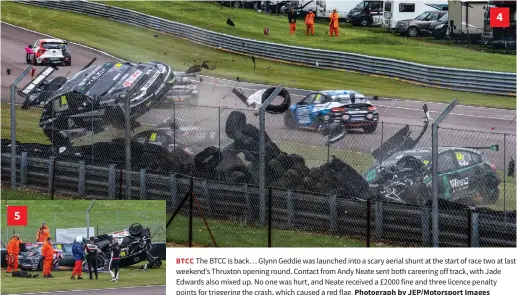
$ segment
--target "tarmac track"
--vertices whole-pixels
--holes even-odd
[[[127,287],[102,289],[80,290],[72,290],[52,292],[25,293],[17,294],[10,294],[13,295],[61,295],[65,294],[82,295],[138,295],[142,294],[151,295],[161,295],[166,294],[166,286],[144,286],[142,287]]]
[[[506,149],[507,149],[506,164],[512,155],[514,157],[516,128],[515,111],[511,110],[477,107],[459,105],[440,126],[440,146],[487,146],[497,143],[503,146],[503,133],[508,133]],[[202,76],[202,82],[198,81],[200,98],[197,104],[205,107],[183,105],[176,108],[176,116],[188,125],[214,131],[224,137],[224,124],[231,109],[242,109],[247,107],[231,92],[233,87],[242,89],[247,96],[255,90],[268,86]],[[413,137],[417,136],[423,124],[421,120],[423,115],[422,106],[423,102],[381,98],[373,103],[379,108],[381,121],[387,123],[372,134],[364,134],[360,131],[351,133],[343,140],[337,143],[332,147],[357,152],[369,152],[380,145],[381,139],[386,139],[406,124],[417,126],[411,128]],[[24,47],[40,38],[47,38],[47,36],[14,27],[2,22],[1,29],[2,101],[9,101],[8,88],[25,67]],[[266,122],[267,133],[275,141],[288,142],[312,146],[324,146],[325,138],[318,133],[304,130],[288,130],[284,127],[282,115],[267,115]],[[93,58],[97,57],[96,64],[115,59],[100,52],[81,46],[70,44],[72,55],[72,67],[59,67],[58,75],[65,75],[70,71],[70,76],[78,71]],[[156,124],[173,115],[173,109],[165,107],[159,107],[142,116],[139,121],[143,123]],[[447,104],[426,102],[434,119],[445,108]],[[503,166],[502,152],[494,153],[487,151],[487,157],[499,167]],[[309,92],[305,90],[289,89],[294,103],[300,100]],[[418,146],[431,146],[430,127]],[[249,122],[258,127],[258,118],[247,112]],[[27,76],[19,85],[24,87],[31,79]],[[13,72],[7,77],[5,68],[10,68]],[[44,66],[38,66],[36,71],[43,70]],[[215,138],[212,144],[217,145],[219,140]],[[450,131],[445,128],[453,128],[461,130]],[[17,98],[17,103],[22,103],[21,98]],[[471,131],[481,131],[483,134]],[[510,145],[509,140],[513,140]]]

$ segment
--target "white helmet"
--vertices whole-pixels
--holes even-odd
[[[77,236],[75,240],[75,241],[79,243],[83,242],[83,238],[81,236]]]

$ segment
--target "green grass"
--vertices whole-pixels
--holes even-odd
[[[35,192],[27,194],[23,197],[23,192],[16,192],[14,193],[2,188],[1,214],[5,217],[6,205],[14,206],[15,205],[28,206],[28,225],[24,227],[7,227],[5,223],[5,219],[2,219],[2,240],[6,241],[6,236],[14,231],[18,232],[23,241],[35,241],[37,231],[42,222],[46,222],[51,231],[51,236],[55,237],[56,229],[61,228],[86,227],[86,211],[92,201],[86,200],[45,200],[41,193],[33,200],[29,199],[39,194]],[[128,200],[114,201],[100,200],[95,202],[90,211],[90,226],[95,228],[95,235],[121,230],[127,228],[133,223],[139,223],[150,228],[153,234],[153,240],[157,242],[161,241],[165,241],[164,231],[165,227],[165,201],[132,201]],[[13,195],[22,200],[5,200],[4,194]]]
[[[268,244],[267,227],[261,227],[249,226],[235,222],[215,220],[207,220],[208,223],[218,247],[267,247]],[[272,233],[272,247],[366,247],[365,241],[355,238],[344,237],[336,235],[274,229]],[[182,244],[188,243],[188,217],[181,215],[177,215],[167,230],[167,242]],[[193,218],[193,244],[200,246],[213,246],[210,235],[202,219],[200,218]],[[386,244],[378,242],[372,242],[370,246],[377,247],[386,247]]]
[[[381,28],[370,30],[362,28],[355,28],[351,26],[341,26],[339,38],[331,38],[324,33],[328,30],[328,22],[321,24],[315,23],[316,36],[312,37],[305,36],[305,25],[303,19],[297,19],[297,33],[293,36],[289,36],[289,29],[286,15],[275,16],[257,12],[251,9],[235,9],[222,6],[216,3],[206,3],[186,1],[101,1],[108,5],[122,7],[158,17],[188,24],[214,31],[246,38],[292,45],[351,52],[375,56],[391,58],[431,65],[450,67],[512,72],[516,71],[516,63],[515,56],[511,55],[490,54],[471,50],[458,45],[433,44],[419,39],[410,39],[392,34]],[[225,23],[228,17],[234,21],[236,27],[230,27]],[[263,34],[263,27],[267,27],[271,30],[269,37]]]
[[[32,292],[51,292],[58,291],[95,289],[116,288],[134,286],[166,285],[166,261],[162,261],[163,263],[161,267],[157,269],[151,269],[147,272],[143,272],[138,269],[139,264],[119,269],[119,281],[116,283],[110,283],[111,275],[108,273],[99,273],[99,279],[91,281],[88,279],[88,274],[83,272],[84,281],[76,280],[72,281],[70,278],[70,271],[52,271],[53,279],[44,279],[41,272],[29,272],[32,274],[39,274],[40,276],[34,279],[20,278],[13,277],[2,272],[2,281],[1,294],[16,294]]]
[[[23,110],[18,106],[16,106],[16,140],[23,143],[34,143],[49,144],[51,143],[47,136],[43,132],[39,125],[42,110],[38,108],[34,108]],[[10,104],[6,103],[1,103],[1,138],[5,138],[10,139],[11,123]]]
[[[192,64],[207,60],[218,68],[205,73],[209,75],[231,79],[238,77],[243,81],[270,84],[282,83],[286,87],[309,89],[335,89],[337,81],[346,81],[346,87],[371,95],[439,102],[449,102],[454,98],[459,98],[463,104],[515,109],[515,97],[509,97],[452,91],[443,89],[424,87],[387,78],[376,77],[349,72],[324,70],[291,65],[257,58],[257,68],[253,71],[253,65],[250,58],[194,44],[185,40],[167,35],[105,19],[9,2],[2,2],[2,21],[50,34],[54,36],[91,46],[133,61],[158,60],[169,64],[177,70],[185,70]]]

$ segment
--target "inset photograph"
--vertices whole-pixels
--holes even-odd
[[[57,292],[77,290],[83,290],[89,294],[122,294],[118,288],[131,287],[122,289],[124,294],[140,294],[144,292],[165,292],[166,274],[165,211],[165,201],[152,201],[60,200],[10,201],[2,200],[1,207],[3,218],[1,222],[1,240],[2,294],[17,294],[35,292]]]

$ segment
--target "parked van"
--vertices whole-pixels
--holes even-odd
[[[350,23],[355,26],[368,26],[372,25],[375,26],[379,26],[382,24],[383,10],[383,1],[361,1],[352,9],[348,13],[345,18],[345,22]]]
[[[384,1],[382,27],[388,29],[395,29],[398,21],[405,20],[411,20],[415,18],[423,13],[427,11],[448,11],[448,4],[446,0],[430,0],[428,1]]]
[[[488,5],[488,1],[478,2],[459,0],[449,1],[448,0],[449,10],[449,37],[456,39],[470,39],[470,41],[474,42],[481,39],[484,27],[484,18],[485,10]]]
[[[315,1],[315,6],[317,6],[317,12],[316,17],[327,18],[330,16],[334,9],[336,9],[339,16],[343,19],[347,16],[348,13],[360,3],[363,1],[330,1]]]

